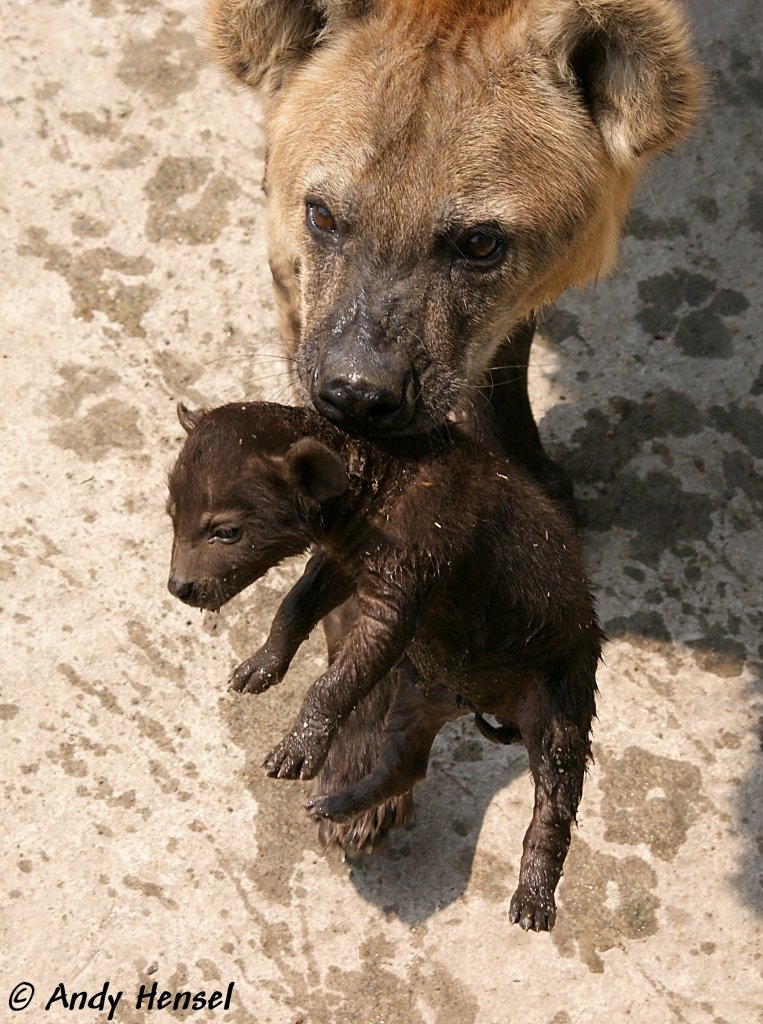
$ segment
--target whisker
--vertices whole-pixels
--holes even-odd
[[[277,403],[290,404],[287,402],[283,402],[284,398],[294,399],[296,397],[292,389],[291,393],[289,388],[293,388],[290,381],[289,383],[275,392],[271,400]]]
[[[488,367],[486,372],[496,372],[507,369],[525,369],[527,364],[517,363],[515,364],[506,364]],[[554,360],[540,361],[531,358],[531,363],[532,367],[542,367],[555,366]]]
[[[502,380],[497,381],[491,380],[480,386],[481,390],[491,392],[499,387],[518,383],[523,380],[523,375],[521,374]]]
[[[290,376],[289,371],[281,370],[266,374],[253,373],[241,378],[240,381],[246,383],[252,383],[279,378],[289,378]]]

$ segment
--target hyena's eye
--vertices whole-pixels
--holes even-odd
[[[471,231],[462,235],[456,243],[456,248],[461,255],[467,259],[474,260],[480,263],[487,262],[494,262],[506,252],[506,241],[487,231]]]
[[[233,526],[221,526],[216,527],[211,531],[209,539],[210,543],[217,542],[228,544],[232,544],[238,542],[241,538],[243,531],[241,527]]]
[[[332,234],[336,233],[337,227],[335,219],[330,210],[324,205],[316,201],[306,200],[306,217],[308,226],[314,234]]]
[[[496,232],[480,228],[475,228],[464,232],[451,239],[451,245],[457,258],[464,261],[484,266],[492,265],[500,261],[506,252],[508,243],[502,235]]]

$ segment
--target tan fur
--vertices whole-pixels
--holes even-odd
[[[315,192],[336,213],[346,211],[363,243],[353,260],[375,261],[389,269],[407,259],[421,266],[437,224],[455,211],[463,221],[495,220],[507,224],[518,247],[511,274],[499,275],[473,317],[469,339],[431,341],[440,362],[451,364],[456,346],[458,374],[476,381],[512,325],[571,285],[582,285],[612,269],[632,190],[647,159],[684,135],[696,110],[698,79],[679,12],[670,0],[483,0],[469,4],[452,0],[326,0],[310,4],[285,0],[209,0],[208,24],[216,53],[229,73],[250,85],[262,87],[268,99],[269,189],[271,253],[285,340],[294,352],[302,335],[331,314],[348,274],[323,275],[314,265],[305,228],[305,195]],[[420,280],[425,330],[444,332],[443,308],[452,300],[453,288],[436,280]],[[581,62],[586,79],[584,104],[576,84]]]

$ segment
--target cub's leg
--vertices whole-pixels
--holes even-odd
[[[379,756],[385,719],[389,711],[394,691],[400,686],[414,686],[417,678],[407,659],[403,658],[393,670],[385,676],[342,725],[334,739],[325,762],[312,784],[311,793],[330,794],[343,791],[371,771]],[[345,823],[336,823],[327,818],[320,818],[318,824],[320,842],[327,847],[337,846],[347,854],[370,853],[384,838],[389,830],[412,821],[415,815],[412,793],[408,790],[364,812],[358,813]],[[338,613],[333,613],[329,618],[333,619]]]
[[[422,573],[422,579],[410,580],[413,592],[409,593],[393,582],[394,574],[391,566],[400,564],[401,554],[392,550],[388,555],[390,564],[384,563],[358,587],[357,597],[359,613],[355,625],[326,671],[309,687],[292,729],[270,753],[263,763],[269,776],[281,778],[313,778],[324,762],[338,730],[362,700],[399,661],[415,631],[427,582],[427,573]]]
[[[426,776],[430,751],[435,738],[442,725],[464,713],[464,706],[453,693],[440,688],[427,694],[419,687],[410,684],[410,680],[416,678],[409,675],[408,679],[402,676],[395,691],[383,734],[381,748],[372,770],[355,784],[334,795],[314,794],[305,806],[316,817],[330,819],[335,822],[348,822],[361,812],[369,811],[393,797],[399,797],[411,790],[414,784]]]
[[[554,925],[556,914],[555,893],[570,842],[571,825],[575,821],[590,752],[591,721],[595,711],[595,659],[593,664],[566,674],[564,678],[544,680],[519,702],[518,724],[529,755],[530,766],[535,784],[535,800],[532,820],[524,838],[518,888],[511,900],[510,920],[526,930],[550,930]]]
[[[255,654],[237,667],[231,676],[231,688],[238,692],[260,693],[282,680],[299,647],[319,621],[351,593],[352,585],[326,558],[322,552],[318,552],[309,560],[302,576],[289,592],[277,610],[266,642]]]

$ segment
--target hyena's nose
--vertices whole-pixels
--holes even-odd
[[[170,574],[168,581],[168,588],[171,594],[182,601],[188,600],[191,596],[193,592],[193,583],[191,582],[180,580],[173,575],[175,574]]]
[[[394,381],[372,381],[353,374],[313,380],[311,397],[318,412],[333,422],[342,425],[354,425],[374,431],[385,431],[402,428],[412,417],[415,398],[415,391],[412,374],[408,372],[402,379]]]

